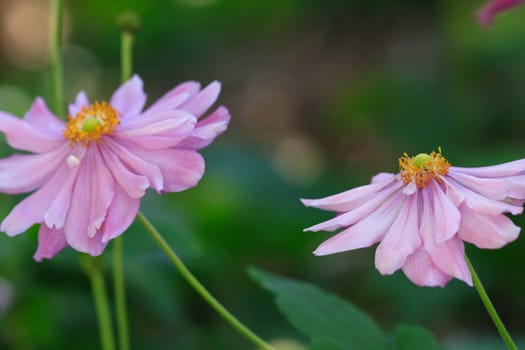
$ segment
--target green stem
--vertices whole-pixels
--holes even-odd
[[[132,73],[132,54],[133,36],[134,35],[127,31],[122,31],[121,38],[121,79],[123,83],[130,78]]]
[[[146,217],[140,211],[137,216],[146,229],[161,248],[164,251],[183,277],[195,290],[214,310],[234,328],[259,348],[267,350],[275,350],[274,348],[259,337],[242,323],[234,316],[219,302],[214,298],[189,270],[164,239],[158,231]]]
[[[119,344],[119,348],[122,350],[129,350],[130,348],[127,317],[126,300],[125,285],[123,263],[123,248],[122,235],[114,240],[113,249],[113,265],[114,287],[115,299],[116,317],[118,334]]]
[[[52,97],[54,105],[54,111],[61,119],[66,117],[64,105],[63,88],[63,78],[62,55],[62,33],[63,11],[63,0],[54,0],[52,3],[52,17],[50,23],[50,65]]]
[[[122,236],[115,239],[113,247],[113,266],[114,286],[115,300],[116,318],[120,350],[129,350],[130,348],[127,313],[125,284],[123,264],[123,247]],[[121,79],[123,83],[131,76],[132,68],[132,57],[131,52],[133,40],[132,34],[124,31],[121,38]]]
[[[465,254],[465,259],[472,276],[473,283],[488,313],[500,334],[503,340],[507,344],[508,349],[512,350],[516,350],[518,349],[511,337],[493,305],[481,282],[468,257]]]
[[[115,346],[109,306],[103,274],[103,268],[100,259],[87,256],[81,256],[81,264],[91,283],[98,321],[102,348],[104,350],[114,350]]]

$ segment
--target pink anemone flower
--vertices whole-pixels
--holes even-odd
[[[68,122],[64,122],[51,113],[41,98],[37,98],[23,119],[0,111],[0,130],[11,147],[25,152],[0,160],[0,191],[10,194],[34,192],[18,204],[1,223],[0,229],[11,236],[24,232],[34,224],[40,224],[38,235],[38,248],[34,256],[37,261],[52,257],[67,246],[94,256],[101,254],[109,241],[123,233],[131,224],[139,209],[140,199],[150,187],[159,193],[182,191],[197,185],[204,172],[204,160],[197,151],[206,146],[227,128],[230,116],[226,108],[220,107],[206,117],[201,118],[217,98],[220,91],[220,83],[213,82],[202,90],[197,82],[186,82],[177,86],[143,111],[146,100],[142,80],[135,75],[115,91],[109,102],[89,103],[85,93],[80,92],[69,108]]]
[[[503,213],[520,214],[525,197],[525,176],[520,175],[525,169],[525,159],[494,166],[474,168],[451,167],[439,149],[439,153],[419,154],[413,157],[404,156],[399,159],[400,174],[381,173],[373,177],[371,184],[359,187],[321,199],[302,199],[304,205],[337,212],[337,217],[308,228],[304,231],[341,231],[323,243],[313,253],[317,255],[326,255],[370,246],[379,242],[375,255],[375,266],[383,276],[392,274],[400,268],[412,282],[420,286],[444,286],[454,277],[472,286],[472,279],[464,255],[464,242],[469,242],[480,248],[493,249],[500,248],[518,237],[520,229]]]
[[[492,0],[482,7],[476,12],[476,17],[480,25],[487,27],[492,23],[494,16],[500,12],[505,11],[512,8],[525,3],[525,0]]]

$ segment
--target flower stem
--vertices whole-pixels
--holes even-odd
[[[133,38],[133,34],[127,31],[122,31],[121,36],[121,79],[123,83],[130,78],[132,73],[132,52]]]
[[[61,118],[66,118],[65,109],[63,103],[64,99],[63,94],[63,78],[62,55],[62,33],[63,11],[63,0],[54,0],[52,3],[52,15],[50,23],[50,62],[52,97],[54,105],[54,112]]]
[[[103,269],[100,258],[95,258],[83,255],[80,258],[80,262],[91,283],[98,321],[102,348],[104,350],[114,350],[115,346],[109,306],[103,274]]]
[[[469,269],[471,273],[474,285],[488,313],[500,334],[503,340],[507,344],[508,349],[512,350],[516,350],[518,349],[511,337],[502,321],[499,316],[483,286],[467,255],[465,255],[465,259],[467,263]]]
[[[171,248],[158,231],[140,210],[137,216],[146,229],[161,248],[164,251],[183,277],[206,302],[224,319],[234,328],[259,348],[267,350],[274,350],[274,348],[263,340],[249,329],[234,316],[219,302],[207,290],[189,270],[177,255]]]
[[[124,350],[129,350],[130,348],[127,315],[126,300],[125,285],[123,265],[123,248],[122,235],[114,240],[113,247],[113,268],[115,303],[117,327],[119,343],[119,349]]]
[[[119,346],[119,350],[129,350],[130,348],[126,301],[126,295],[123,262],[123,248],[122,235],[114,240],[113,249],[113,269],[116,319],[118,332]],[[124,31],[123,30],[121,38],[121,79],[123,83],[131,76],[132,68],[132,57],[131,50],[133,41],[133,37],[131,33]]]

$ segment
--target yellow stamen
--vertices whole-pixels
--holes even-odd
[[[410,158],[406,153],[399,159],[400,175],[404,183],[407,184],[413,181],[419,189],[424,188],[433,178],[438,182],[442,181],[441,177],[447,174],[450,164],[441,154],[441,147],[438,147],[438,153],[432,151],[430,155],[429,154],[421,153]]]
[[[64,132],[64,136],[69,139],[72,146],[78,142],[82,143],[82,145],[87,146],[92,141],[99,141],[103,134],[111,134],[119,123],[118,112],[112,107],[105,102],[100,103],[96,102],[88,107],[84,106],[75,116],[68,116],[69,121]]]

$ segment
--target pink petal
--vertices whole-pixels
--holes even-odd
[[[44,222],[50,229],[55,228],[59,229],[63,228],[70,205],[73,187],[78,174],[79,167],[77,167],[68,171],[67,179],[59,185],[58,191],[53,195],[51,203],[49,207],[43,216]]]
[[[81,162],[78,176],[74,187],[69,210],[65,223],[64,230],[68,244],[78,251],[87,253],[91,255],[98,255],[102,253],[106,244],[102,242],[99,230],[105,218],[107,210],[113,199],[115,192],[115,186],[114,181],[110,173],[106,168],[102,160],[96,145],[91,144],[88,148],[84,157]]]
[[[229,112],[226,108],[221,106],[214,112],[207,117],[199,121],[191,135],[182,141],[179,145],[179,147],[197,150],[207,146],[219,135],[227,129],[230,118]]]
[[[301,202],[306,206],[314,207],[326,210],[340,212],[344,212],[355,209],[364,203],[369,200],[370,196],[384,188],[395,181],[393,177],[390,182],[385,182],[375,183],[351,189],[347,191],[323,198],[319,199],[301,199]]]
[[[375,259],[375,265],[382,275],[388,275],[393,273],[404,265],[407,257],[416,251],[421,244],[418,219],[419,212],[418,207],[418,194],[412,196],[408,196],[397,217],[376,250]]]
[[[495,249],[500,248],[510,242],[514,241],[519,236],[520,228],[513,223],[509,218],[504,215],[485,215],[477,212],[464,205],[460,208],[462,216],[460,229],[458,233],[458,237],[465,241],[473,244],[482,249]]]
[[[513,176],[525,171],[525,159],[521,159],[519,160],[513,161],[505,163],[492,166],[466,168],[468,167],[450,167],[449,171],[456,173],[461,173],[477,177],[494,178],[499,178],[504,177]]]
[[[474,192],[450,179],[449,182],[450,187],[455,189],[463,194],[465,199],[463,203],[471,209],[481,214],[493,215],[497,215],[506,212],[512,213],[513,215],[517,215],[522,213],[523,207],[504,202],[491,199]]]
[[[447,177],[454,179],[458,183],[486,197],[498,200],[504,199],[508,196],[508,192],[509,186],[505,178],[482,178],[469,175],[456,171],[449,170]]]
[[[130,171],[114,153],[108,147],[103,144],[100,145],[101,153],[107,166],[117,183],[121,186],[130,198],[140,198],[145,195],[145,191],[149,186],[149,182],[146,176],[138,175]]]
[[[373,212],[367,217],[349,228],[339,233],[322,243],[314,252],[315,255],[326,255],[360,248],[367,247],[381,240],[384,236],[398,215],[400,209],[403,204],[404,194],[398,193],[387,201],[379,208]]]
[[[42,98],[37,98],[29,110],[24,117],[24,120],[32,126],[36,130],[47,135],[52,138],[63,139],[63,134],[65,127],[64,122],[53,115],[50,111]]]
[[[192,98],[188,101],[178,108],[179,109],[186,111],[194,115],[198,118],[202,116],[211,106],[217,99],[221,89],[221,85],[219,81],[214,81]]]
[[[372,177],[371,182],[372,184],[386,182],[390,182],[394,179],[395,175],[391,173],[389,173],[381,172],[383,173],[379,173]]]
[[[192,97],[196,95],[200,89],[200,84],[196,82],[192,81],[188,81],[177,86],[168,92],[159,99],[148,108],[143,114],[148,114],[160,112],[166,110],[172,110],[178,107],[183,103],[187,101]]]
[[[10,236],[16,235],[24,232],[33,225],[42,222],[44,214],[50,206],[56,193],[60,190],[61,186],[66,180],[69,174],[69,170],[65,164],[58,168],[51,178],[40,188],[35,192],[23,200],[17,205],[13,209],[9,214],[2,222],[0,226],[0,230],[4,231]]]
[[[142,110],[146,101],[146,96],[143,90],[143,81],[135,74],[131,79],[122,84],[114,93],[110,100],[110,105],[120,113],[122,119],[138,115]]]
[[[143,114],[136,118],[131,118],[123,120],[116,130],[116,134],[138,133],[144,133],[143,129],[151,130],[151,125],[170,120],[177,121],[181,124],[191,120],[193,126],[197,123],[195,116],[187,112],[179,110],[164,110],[156,113]],[[151,132],[147,132],[148,135],[155,134]]]
[[[8,144],[12,147],[16,149],[37,153],[42,153],[49,152],[58,148],[66,143],[65,139],[62,135],[58,135],[54,132],[49,133],[47,130],[39,130],[34,127],[28,122],[6,113],[0,111],[0,132],[4,132]]]
[[[385,202],[389,196],[401,189],[402,185],[401,183],[396,183],[396,184],[380,191],[370,197],[369,201],[352,210],[337,216],[334,218],[305,229],[303,231],[333,231],[339,228],[352,225],[369,215]]]
[[[432,192],[434,223],[434,229],[433,236],[436,243],[438,244],[442,243],[451,238],[456,234],[459,228],[461,218],[459,210],[443,192],[440,186],[436,182],[432,181],[427,188]]]
[[[440,244],[436,244],[436,230],[438,226],[443,227],[442,221],[450,220],[446,217],[438,217],[435,215],[436,201],[433,197],[433,192],[424,190],[421,192],[423,196],[423,209],[420,227],[420,233],[424,243],[424,247],[430,256],[435,266],[445,273],[462,280],[472,286],[471,276],[464,258],[464,247],[462,241],[454,237]]]
[[[85,92],[81,91],[77,95],[74,103],[71,104],[70,103],[68,107],[69,115],[73,117],[83,108],[81,107],[89,107],[89,101]]]
[[[436,267],[429,255],[422,246],[413,254],[408,257],[402,269],[406,276],[415,284],[419,286],[437,286],[444,287],[452,277],[446,274]]]
[[[0,191],[5,193],[14,194],[32,191],[44,184],[47,180],[65,160],[70,150],[69,145],[64,144],[64,146],[51,152],[42,154],[32,155],[16,155],[0,160]]]
[[[38,234],[38,247],[36,252],[33,257],[36,261],[40,262],[44,259],[49,259],[53,258],[56,254],[66,247],[67,247],[67,243],[62,229],[52,229],[48,228],[44,223],[40,227]]]
[[[121,141],[122,140],[117,141],[108,137],[105,141],[105,145],[116,155],[120,158],[122,162],[132,170],[135,174],[144,176],[149,180],[149,185],[159,192],[163,190],[164,184],[163,176],[159,167],[141,158],[129,150],[130,145],[129,145]]]
[[[130,146],[130,151],[137,155],[148,162],[157,166],[161,171],[164,182],[163,192],[179,192],[195,186],[204,174],[204,161],[201,155],[195,151],[179,149],[169,149],[149,150],[137,147]]]
[[[111,204],[108,209],[106,218],[100,230],[101,237],[104,244],[123,233],[132,223],[138,212],[140,204],[140,200],[130,198],[118,185],[115,190],[115,195]]]
[[[492,0],[476,12],[476,16],[478,21],[481,25],[486,27],[491,24],[494,16],[500,12],[510,9],[524,3],[524,0]]]

